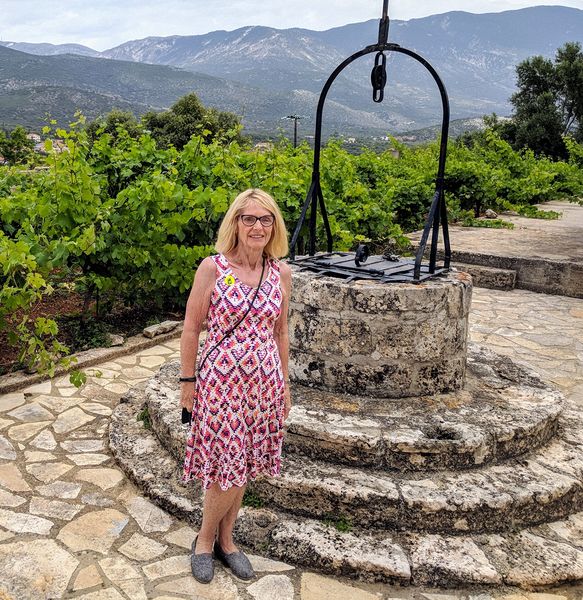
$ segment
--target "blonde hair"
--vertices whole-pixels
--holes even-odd
[[[227,211],[220,226],[215,247],[219,253],[226,254],[235,248],[238,243],[237,234],[238,230],[237,221],[239,216],[251,200],[253,201],[272,213],[274,217],[271,236],[264,250],[265,254],[270,258],[278,259],[287,255],[289,250],[286,227],[280,210],[275,201],[269,194],[260,189],[251,188],[240,193],[234,200]]]

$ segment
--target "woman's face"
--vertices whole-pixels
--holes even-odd
[[[238,222],[237,225],[238,245],[251,251],[262,251],[270,240],[273,232],[273,216],[271,212],[252,200],[250,200],[237,218]],[[243,221],[252,221],[251,217],[259,217],[252,226]],[[271,220],[272,225],[263,224],[259,219],[263,217],[265,222]]]

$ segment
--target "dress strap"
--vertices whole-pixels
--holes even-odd
[[[269,258],[266,263],[266,269],[267,273],[264,280],[271,282],[272,285],[279,285],[280,275],[279,261],[273,258]]]
[[[274,271],[278,272],[279,274],[280,270],[280,262],[278,259],[274,258],[273,258],[269,261]]]
[[[216,265],[220,275],[223,274],[227,274],[231,272],[231,269],[226,258],[221,254],[216,254],[211,257],[213,261],[214,261]]]

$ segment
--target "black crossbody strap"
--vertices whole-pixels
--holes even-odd
[[[236,329],[243,321],[247,316],[252,308],[260,288],[263,281],[263,277],[265,268],[265,256],[263,256],[261,276],[260,275],[260,280],[253,297],[246,312],[232,328],[223,336],[221,340],[212,347],[207,353],[203,360],[199,364],[199,372],[201,371],[204,364],[212,352],[220,346],[224,340],[228,338]]]

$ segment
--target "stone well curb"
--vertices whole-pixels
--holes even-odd
[[[151,338],[147,338],[141,334],[127,338],[123,345],[106,348],[94,348],[71,355],[69,358],[76,358],[77,362],[67,368],[60,366],[55,371],[55,376],[64,374],[76,369],[86,368],[143,350],[160,344],[181,335],[183,328],[182,321],[176,328],[169,332]],[[0,376],[0,395],[10,393],[31,385],[36,384],[51,378],[48,374],[33,373],[27,375],[24,370]]]
[[[352,282],[332,277],[314,277],[314,273],[301,271],[292,265],[294,285],[290,299],[289,328],[290,377],[295,382],[326,390],[368,396],[374,398],[404,398],[460,389],[464,383],[467,328],[472,289],[470,277],[464,273],[452,271],[421,283],[401,282],[388,285],[374,281],[360,280]]]

